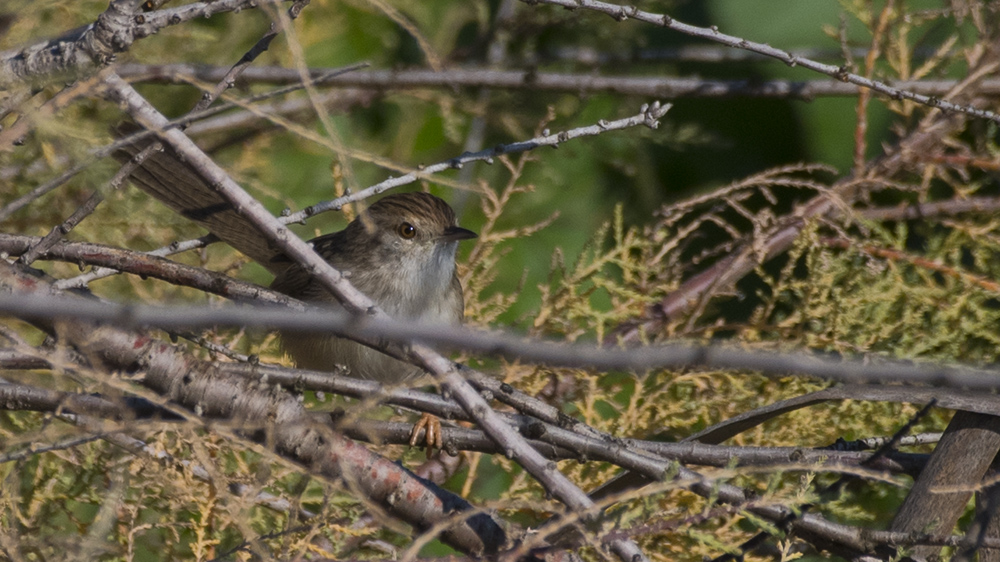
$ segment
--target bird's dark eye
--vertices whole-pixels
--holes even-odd
[[[405,239],[412,239],[416,234],[416,228],[411,224],[407,222],[402,222],[399,226],[397,230],[398,234]]]

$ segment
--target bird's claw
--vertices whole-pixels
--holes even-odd
[[[417,446],[420,441],[419,434],[422,429],[426,432],[423,440],[426,446],[427,454],[429,458],[434,449],[442,449],[443,445],[441,423],[437,417],[430,414],[424,413],[419,420],[415,423],[411,432],[409,443],[411,447]]]

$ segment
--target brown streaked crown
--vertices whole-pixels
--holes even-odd
[[[391,227],[393,222],[403,220],[412,222],[418,229],[429,230],[428,234],[433,233],[438,234],[446,228],[457,225],[454,211],[445,201],[431,194],[422,192],[413,192],[389,195],[372,204],[359,218],[362,223],[370,220],[382,227]]]

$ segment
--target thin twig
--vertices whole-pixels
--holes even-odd
[[[314,68],[309,71],[316,85],[343,88],[363,88],[377,90],[434,89],[452,89],[456,87],[476,87],[503,90],[514,90],[586,93],[600,92],[667,99],[756,97],[809,100],[825,97],[855,97],[863,86],[838,80],[732,80],[674,77],[645,77],[546,72],[523,70],[503,70],[487,67],[464,67],[435,71],[419,69],[385,70],[372,70],[339,76],[328,76],[330,69]],[[193,81],[214,82],[224,74],[225,68],[181,63],[150,65],[130,63],[117,67],[120,75],[130,81],[169,84],[188,84]],[[253,67],[240,76],[245,83],[286,84],[301,82],[301,75],[295,70],[281,67]],[[892,88],[923,96],[944,96],[959,83],[954,80],[900,80],[887,82]],[[983,96],[1000,96],[1000,79],[986,78],[978,85]]]
[[[594,0],[521,0],[529,4],[544,4],[555,5],[570,9],[585,9],[604,13],[619,21],[624,21],[630,18],[677,31],[695,37],[768,56],[780,60],[793,67],[798,66],[827,75],[838,80],[874,90],[896,100],[906,99],[926,106],[950,112],[957,112],[1000,123],[1000,115],[993,112],[966,105],[961,105],[933,96],[924,95],[894,87],[887,83],[867,78],[848,72],[846,68],[821,63],[808,58],[798,57],[787,51],[720,32],[718,27],[702,28],[681,22],[665,14],[646,12],[633,6],[626,6]]]
[[[907,262],[917,267],[933,271],[947,277],[951,277],[969,285],[978,287],[983,290],[991,293],[1000,294],[1000,283],[986,277],[973,274],[919,255],[913,255],[903,251],[891,248],[881,247],[871,244],[861,244],[845,238],[822,237],[819,242],[829,247],[857,251],[878,258],[900,262]]]

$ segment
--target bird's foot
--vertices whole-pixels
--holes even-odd
[[[441,449],[443,444],[441,431],[441,424],[440,419],[433,415],[424,412],[419,420],[415,423],[411,432],[409,444],[416,447],[420,441],[419,436],[421,430],[425,430],[425,435],[423,440],[426,446],[427,454],[429,458],[435,448]]]

